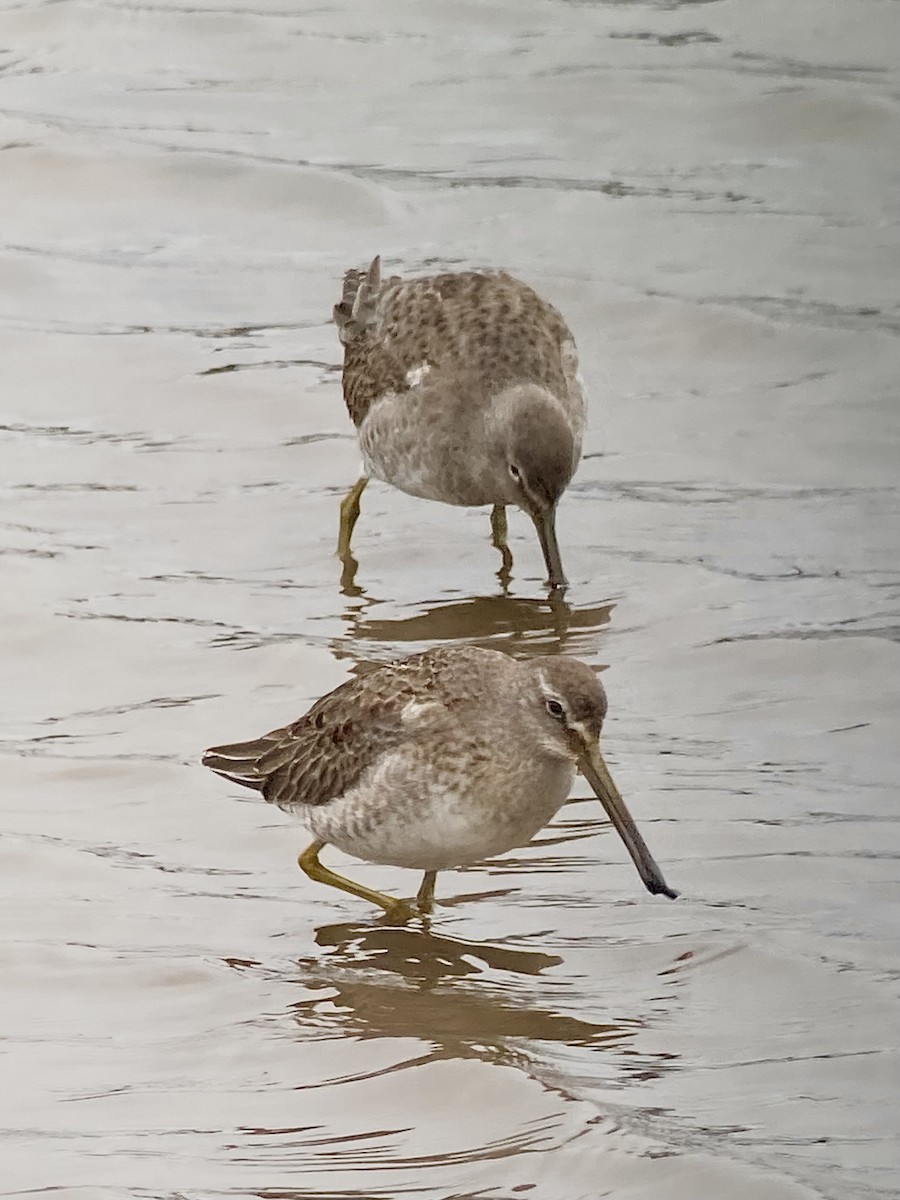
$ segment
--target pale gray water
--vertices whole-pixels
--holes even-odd
[[[898,496],[900,9],[886,0],[671,3],[235,3],[0,3],[0,279],[2,663],[2,1195],[82,1200],[342,1197],[873,1200],[898,1193],[900,828]],[[362,903],[311,885],[294,866],[303,831],[195,764],[204,746],[283,724],[364,661],[461,638],[532,654],[561,647],[609,667],[608,759],[679,901],[651,900],[592,802],[574,802],[534,847],[439,881],[446,900],[430,931],[385,928]],[[358,577],[342,593],[333,549],[339,500],[359,461],[339,393],[339,345],[328,319],[343,269],[381,251],[390,270],[502,264],[558,303],[578,336],[593,407],[585,460],[558,521],[575,613],[567,629],[542,603],[540,559],[529,522],[513,518],[516,580],[499,596],[485,518],[369,487],[357,531]],[[418,882],[406,873],[348,863],[357,878],[407,895]]]

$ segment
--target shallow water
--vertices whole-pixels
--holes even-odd
[[[660,3],[352,4],[69,2],[0,5],[0,374],[2,378],[2,939],[3,1195],[74,1200],[345,1197],[874,1198],[898,1192],[898,764],[900,577],[898,573],[898,8],[881,0]],[[430,929],[388,927],[355,900],[312,886],[294,866],[303,831],[196,765],[204,746],[281,725],[363,663],[463,639],[531,655],[563,649],[608,666],[607,756],[655,855],[682,899],[649,898],[584,786],[533,846],[439,881],[443,903]],[[577,335],[593,406],[584,462],[559,516],[571,614],[546,604],[534,531],[513,516],[514,580],[502,595],[484,514],[425,504],[373,484],[364,495],[355,578],[342,580],[333,552],[338,502],[359,461],[339,394],[339,346],[328,319],[343,268],[379,251],[393,270],[494,263],[523,276],[562,308]],[[408,895],[411,875],[354,863],[356,878]]]

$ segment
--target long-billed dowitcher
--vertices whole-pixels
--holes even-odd
[[[461,647],[431,650],[348,681],[315,703],[298,721],[248,742],[209,749],[202,763],[230,780],[260,791],[266,800],[304,819],[314,839],[299,857],[299,865],[309,877],[370,901],[391,913],[410,912],[409,904],[337,875],[318,860],[320,851],[328,843],[362,860],[424,871],[417,899],[421,910],[431,908],[437,871],[473,864],[528,842],[564,804],[578,768],[594,789],[650,892],[674,898],[609,774],[598,745],[607,702],[603,687],[587,665],[566,656],[549,656],[525,663],[493,650]]]
[[[492,536],[508,571],[512,560],[507,544],[506,505],[517,505],[532,517],[540,542],[552,588],[566,587],[555,527],[557,505],[580,460],[586,412],[573,336],[559,313],[527,285],[506,274],[468,271],[405,280],[396,275],[382,281],[378,256],[366,271],[351,269],[345,274],[342,299],[333,310],[344,352],[343,395],[358,433],[364,472],[342,502],[338,554],[346,560],[364,489],[370,474],[412,495],[460,506],[492,505]]]

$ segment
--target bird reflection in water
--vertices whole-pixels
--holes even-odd
[[[596,1047],[618,1047],[629,1044],[641,1027],[641,1021],[593,1022],[554,1011],[537,1002],[531,987],[514,977],[538,977],[563,962],[558,956],[525,948],[470,941],[436,934],[423,921],[415,926],[360,923],[331,924],[318,928],[315,942],[327,952],[320,957],[300,960],[298,979],[308,994],[291,1006],[293,1017],[305,1028],[328,1028],[353,1037],[417,1038],[429,1044],[419,1061],[452,1058],[475,1058],[496,1063],[522,1062],[525,1041]]]
[[[504,595],[468,597],[453,601],[436,601],[416,606],[411,614],[392,617],[375,612],[384,609],[384,602],[361,591],[345,608],[342,616],[347,628],[343,637],[332,639],[331,648],[336,658],[360,659],[393,657],[440,644],[466,644],[507,651],[518,657],[566,653],[588,656],[595,650],[596,634],[609,624],[615,602],[608,600],[583,608],[572,608],[559,593],[543,599]],[[363,653],[374,643],[380,648],[377,655]]]

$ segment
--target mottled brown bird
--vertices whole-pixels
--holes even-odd
[[[559,313],[529,286],[506,274],[469,271],[409,279],[381,278],[379,257],[367,269],[346,272],[341,300],[333,310],[344,352],[343,395],[357,432],[363,459],[363,474],[342,502],[338,553],[346,560],[364,489],[370,475],[415,496],[461,506],[491,505],[493,538],[507,570],[512,562],[507,543],[506,505],[518,505],[533,519],[553,589],[566,587],[555,527],[557,506],[579,463],[587,413],[573,336]]]
[[[425,872],[417,900],[423,911],[431,908],[437,871],[475,863],[528,842],[564,804],[578,768],[589,782],[623,840],[649,892],[674,898],[611,778],[600,753],[599,738],[608,703],[602,685],[588,666],[567,656],[548,656],[525,662],[486,648],[459,647],[431,650],[348,681],[315,703],[298,721],[251,741],[208,749],[202,763],[232,781],[260,791],[266,800],[303,819],[315,840],[298,858],[307,876],[368,900],[395,915],[411,912],[408,904],[335,874],[318,860],[321,849],[328,843],[362,860]]]

